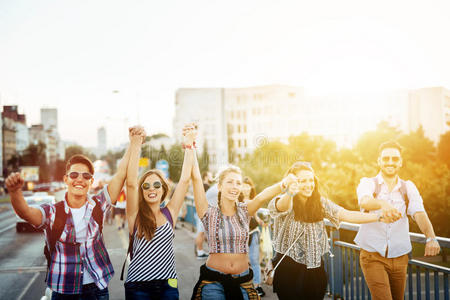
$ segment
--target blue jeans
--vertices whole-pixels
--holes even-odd
[[[61,294],[53,291],[51,300],[109,300],[109,293],[108,288],[106,288],[101,290],[94,284],[96,283],[89,283],[91,284],[83,285],[82,292],[81,294]]]
[[[165,300],[175,300],[179,299],[179,293],[178,288],[175,288],[169,285],[168,280],[150,280],[152,281],[130,282],[125,282],[125,299],[130,300],[154,300],[158,299]]]
[[[215,283],[210,283],[203,286],[201,295],[203,300],[226,300],[223,286],[219,283],[217,282],[213,282]],[[244,288],[240,287],[241,291],[243,295],[243,299],[245,300],[249,300],[247,292]],[[244,276],[248,274],[249,274],[249,270],[247,268],[247,270],[237,275],[234,276],[238,277]],[[207,268],[217,272],[220,272],[218,271],[209,267],[207,267]]]
[[[252,269],[254,273],[253,280],[254,284],[259,285],[261,282],[261,274],[259,249],[260,243],[259,238],[260,240],[260,235],[259,231],[257,231],[251,234],[251,243],[249,247],[249,258],[251,266]]]

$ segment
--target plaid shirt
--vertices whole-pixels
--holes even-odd
[[[79,294],[82,292],[83,278],[83,272],[88,272],[95,281],[95,283],[100,290],[106,288],[114,273],[113,267],[109,257],[104,243],[103,236],[99,234],[99,227],[91,215],[96,204],[92,198],[95,197],[101,206],[103,212],[110,208],[111,202],[107,189],[107,184],[104,189],[94,196],[89,196],[85,215],[83,220],[88,223],[87,234],[87,238],[85,242],[81,243],[76,242],[75,229],[71,212],[65,198],[64,203],[65,211],[68,215],[66,224],[60,238],[56,243],[49,270],[47,280],[47,286],[57,293],[68,294]],[[37,228],[43,228],[47,244],[50,236],[50,230],[54,223],[56,209],[54,205],[44,204],[39,207],[43,216],[42,224]]]

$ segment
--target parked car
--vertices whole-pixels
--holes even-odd
[[[50,195],[46,192],[36,192],[30,196],[24,196],[25,200],[29,206],[38,206],[42,204],[48,203],[51,204],[55,204],[55,197],[51,195]],[[18,233],[23,232],[29,230],[35,230],[33,226],[27,222],[16,215],[16,230]]]

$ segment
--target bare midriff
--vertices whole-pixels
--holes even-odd
[[[223,273],[236,275],[241,273],[245,271],[249,268],[249,261],[247,253],[236,254],[238,253],[210,253],[206,263],[207,266]]]

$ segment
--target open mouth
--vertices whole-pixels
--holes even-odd
[[[153,193],[149,193],[148,196],[150,199],[153,199],[157,197],[157,193],[151,192]]]
[[[83,185],[79,184],[75,185],[74,186],[75,189],[80,189],[81,190],[85,188]]]

